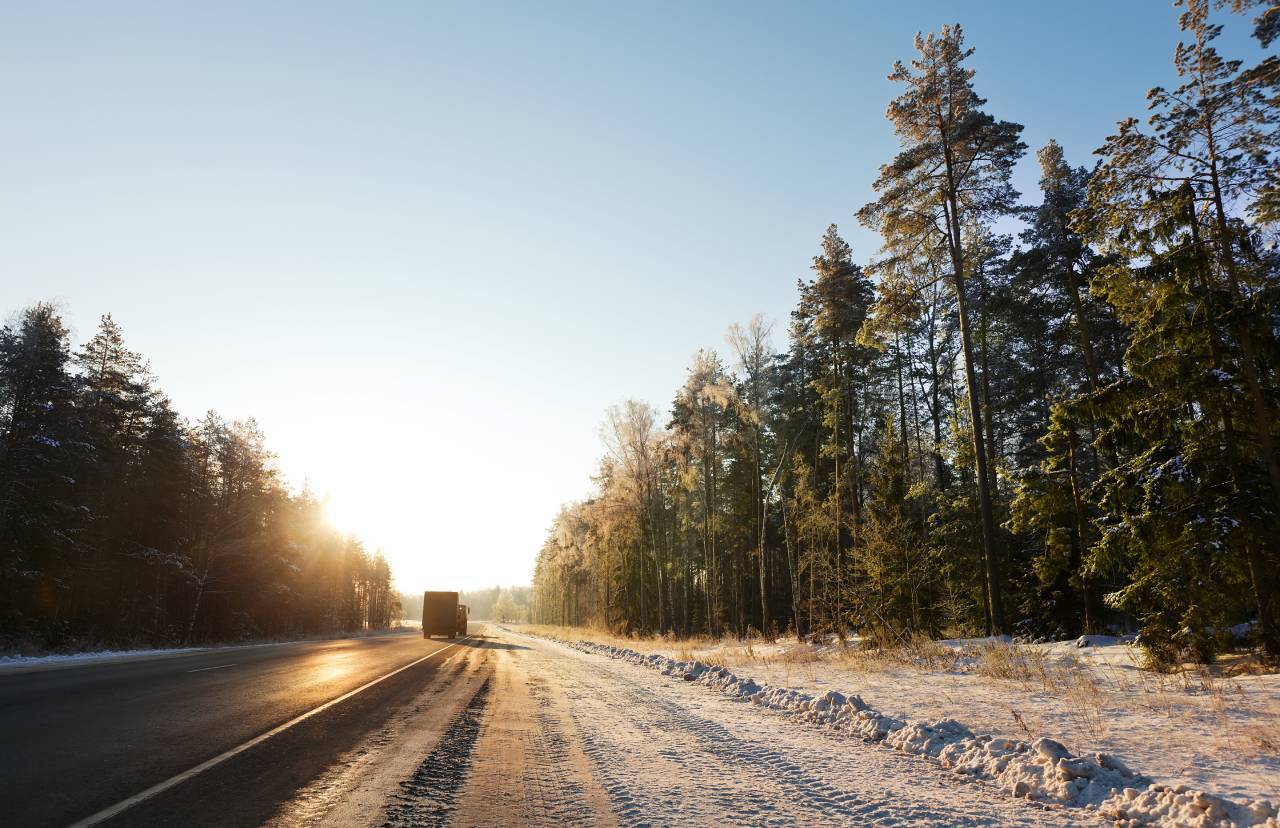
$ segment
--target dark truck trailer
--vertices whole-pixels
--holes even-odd
[[[459,593],[450,591],[425,591],[423,600],[422,627],[423,637],[428,638],[434,635],[440,635],[452,638],[458,635],[466,635],[467,608],[459,603]]]

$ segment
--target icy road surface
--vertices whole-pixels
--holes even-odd
[[[275,825],[703,825],[1077,825],[1086,817],[1007,798],[991,787],[939,769],[933,762],[804,725],[657,672],[543,640],[492,628],[450,657],[414,700],[356,749],[347,752],[282,806],[273,819]]]

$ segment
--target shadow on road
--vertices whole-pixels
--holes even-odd
[[[509,650],[529,650],[527,646],[500,641],[481,635],[473,636],[470,640],[460,643],[464,646],[480,649]]]

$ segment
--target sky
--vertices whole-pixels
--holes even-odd
[[[1170,83],[1177,17],[1166,0],[1077,0],[1071,3],[553,2],[0,3],[0,315],[48,298],[58,301],[79,345],[109,311],[184,416],[256,417],[287,481],[328,496],[333,522],[386,553],[405,591],[529,583],[537,550],[560,504],[586,496],[600,454],[599,429],[606,407],[636,397],[666,410],[698,347],[723,348],[726,327],[763,311],[781,331],[824,228],[837,222],[860,261],[874,257],[879,242],[852,218],[897,145],[883,111],[895,90],[886,78],[894,60],[911,57],[913,35],[959,19],[975,52],[976,87],[994,116],[1023,123],[1030,152],[1014,181],[1024,194],[1036,190],[1035,148],[1056,137],[1073,163],[1085,165],[1119,118],[1143,115],[1147,88]],[[1229,21],[1223,51],[1250,60],[1260,55],[1243,20]]]

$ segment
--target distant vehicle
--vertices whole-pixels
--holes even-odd
[[[426,591],[424,594],[422,620],[422,631],[424,639],[436,635],[441,635],[450,638],[466,634],[467,618],[467,606],[459,604],[459,593],[452,591]]]

